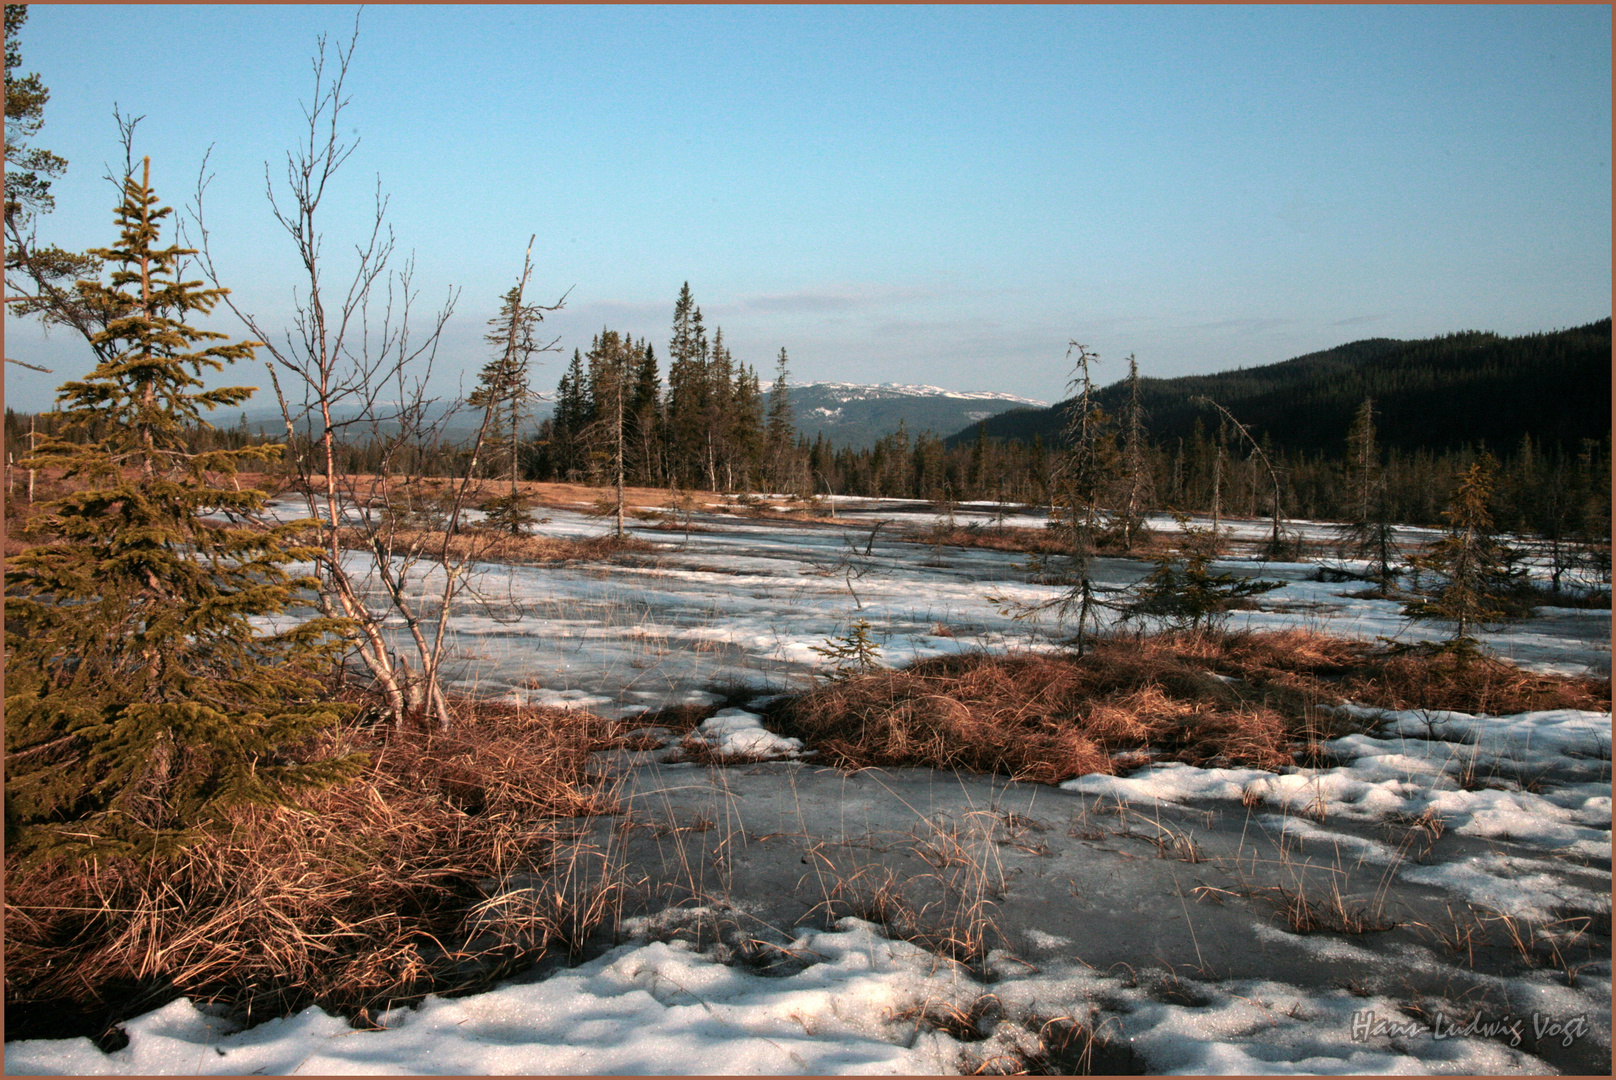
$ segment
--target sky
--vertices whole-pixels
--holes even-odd
[[[133,151],[152,158],[153,188],[185,217],[205,155],[211,179],[204,204],[219,276],[239,305],[280,331],[309,290],[290,240],[270,215],[265,176],[284,194],[286,152],[307,135],[317,40],[326,34],[328,56],[359,28],[338,131],[359,142],[321,204],[326,291],[339,295],[382,190],[400,264],[413,255],[416,325],[454,295],[431,379],[435,394],[468,392],[489,353],[481,338],[534,235],[531,299],[567,302],[546,320],[562,350],[535,369],[535,386],[552,389],[571,353],[604,326],[650,340],[665,361],[674,301],[683,282],[736,356],[770,380],[779,349],[788,349],[792,381],[895,382],[1062,398],[1071,339],[1099,352],[1102,383],[1120,377],[1133,353],[1143,374],[1164,377],[1263,364],[1366,337],[1416,338],[1474,328],[1514,335],[1583,324],[1611,313],[1611,13],[1608,6],[1272,7],[961,7],[139,6],[32,6],[21,36],[23,61],[52,91],[35,143],[70,161],[39,236],[74,250],[111,243],[121,152],[112,110],[139,117]],[[64,332],[9,318],[5,355],[54,368],[40,376],[7,364],[6,404],[25,411],[48,406],[56,384],[89,371],[88,350]],[[261,363],[225,381],[265,384]],[[215,316],[208,325],[241,337],[236,320]]]

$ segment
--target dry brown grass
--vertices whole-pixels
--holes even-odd
[[[631,535],[620,537],[610,534],[587,537],[551,537],[539,535],[516,535],[492,529],[466,528],[449,537],[448,554],[455,561],[476,561],[505,564],[544,564],[575,560],[603,560],[619,554],[658,551],[657,545]],[[443,545],[443,531],[397,529],[388,534],[394,551],[415,550],[434,558]],[[370,546],[360,529],[344,528],[339,534],[342,545],[350,550],[369,550]]]
[[[1505,715],[1527,711],[1567,708],[1603,711],[1610,710],[1611,679],[1534,675],[1493,657],[1416,649],[1382,656],[1372,669],[1360,672],[1343,686],[1343,693],[1358,702],[1388,708],[1448,709],[1477,714]]]
[[[909,542],[1034,554],[1056,555],[1070,552],[1070,543],[1058,530],[1033,526],[1001,526],[978,524],[949,526],[940,522],[928,527],[911,529],[898,538]],[[1176,529],[1150,530],[1136,537],[1131,550],[1124,551],[1122,537],[1106,535],[1099,540],[1098,548],[1104,554],[1147,561],[1178,552],[1182,546],[1183,537]],[[1223,547],[1226,553],[1254,553],[1265,542],[1224,536]],[[1306,540],[1300,545],[1298,558],[1326,554],[1332,550],[1331,544],[1322,541]]]
[[[779,706],[774,712],[780,728],[842,767],[913,766],[1000,773],[1050,784],[1091,772],[1110,772],[1151,758],[1197,764],[1241,764],[1270,769],[1291,763],[1321,740],[1342,735],[1363,724],[1323,707],[1349,700],[1388,707],[1441,707],[1473,712],[1575,707],[1609,709],[1609,682],[1528,675],[1498,661],[1473,660],[1470,678],[1449,668],[1450,657],[1390,652],[1369,644],[1293,629],[1282,632],[1170,634],[1098,642],[1087,656],[962,654],[828,684]]]
[[[560,863],[572,851],[561,819],[613,810],[612,792],[587,769],[590,752],[610,743],[606,724],[575,712],[482,706],[449,735],[351,728],[326,736],[339,750],[366,750],[372,763],[360,779],[307,797],[304,810],[251,810],[238,813],[220,835],[188,849],[169,863],[8,865],[5,903],[7,1020],[11,1034],[94,1034],[179,994],[220,1003],[242,1017],[282,1015],[312,1002],[363,1021],[374,1011],[430,993],[471,989],[559,947],[577,948],[594,927],[611,916],[618,886],[608,875],[582,883]],[[514,874],[534,875],[520,906],[492,899],[499,882]]]
[[[1039,527],[1010,526],[952,527],[940,524],[930,528],[911,530],[899,538],[915,543],[995,550],[1009,552],[1043,554],[1059,554],[1068,551],[1069,545],[1055,531]]]

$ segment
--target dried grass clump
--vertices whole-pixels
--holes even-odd
[[[1305,673],[1316,678],[1344,675],[1365,663],[1373,651],[1373,647],[1363,642],[1300,629],[1274,631],[1205,635],[1202,642],[1180,640],[1180,648],[1192,648],[1199,644],[1199,653],[1247,676],[1258,675],[1269,677]]]
[[[1361,671],[1343,683],[1341,692],[1355,701],[1390,709],[1446,709],[1475,714],[1507,715],[1521,712],[1568,708],[1608,712],[1611,706],[1611,682],[1607,679],[1532,674],[1490,656],[1435,649],[1410,649],[1381,655],[1373,666]]]
[[[1078,728],[1057,718],[1076,691],[1075,671],[1062,660],[1052,658],[963,656],[929,661],[902,671],[882,672],[833,683],[789,703],[783,718],[793,733],[843,766],[910,765],[1006,773],[1047,782],[1108,768],[1104,751]]]
[[[221,1004],[243,1018],[279,1015],[312,1004],[358,1016],[430,993],[474,988],[583,934],[609,915],[618,884],[603,877],[583,890],[569,880],[566,894],[520,906],[489,904],[490,889],[510,874],[531,874],[541,881],[568,878],[557,854],[569,850],[556,819],[613,810],[612,792],[586,770],[590,752],[608,742],[604,723],[574,712],[485,707],[448,735],[352,729],[327,734],[322,753],[368,752],[372,762],[360,779],[308,796],[303,809],[245,810],[217,834],[167,861],[6,865],[7,1023],[36,1035],[101,1034],[114,1024],[180,994]]]
[[[1266,701],[1262,687],[1237,687],[1209,671],[1219,651],[1207,643],[1211,635],[1165,637],[1099,643],[1086,657],[960,655],[824,686],[787,704],[778,715],[789,731],[843,766],[915,766],[1005,773],[1025,780],[1054,783],[1090,772],[1112,772],[1117,756],[1149,751],[1194,764],[1223,761],[1273,768],[1293,761],[1289,745],[1298,735],[1301,715],[1289,716]]]
[[[658,550],[656,545],[634,536],[609,534],[589,537],[553,537],[538,535],[516,535],[488,528],[465,528],[449,537],[447,554],[456,561],[477,561],[507,564],[544,564],[575,560],[599,561],[624,553],[643,553]],[[444,537],[442,530],[400,529],[391,531],[390,540],[395,550],[415,550],[434,557],[443,549]],[[338,533],[342,547],[352,550],[372,550],[362,529],[345,528]]]
[[[1609,681],[1529,675],[1497,660],[1397,651],[1302,630],[1276,632],[1178,633],[1101,641],[1085,656],[963,654],[825,685],[778,708],[775,715],[782,728],[842,767],[901,766],[968,769],[1052,784],[1088,772],[1108,772],[1145,760],[1174,760],[1192,764],[1239,764],[1272,769],[1296,762],[1325,740],[1365,724],[1323,707],[1350,700],[1392,708],[1440,708],[1495,713],[1554,708],[1609,709]]]

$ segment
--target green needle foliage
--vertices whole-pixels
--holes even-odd
[[[1515,553],[1496,538],[1490,506],[1496,481],[1497,462],[1489,453],[1483,453],[1460,481],[1444,514],[1448,522],[1447,534],[1413,562],[1419,570],[1433,574],[1439,583],[1432,593],[1407,604],[1402,613],[1415,619],[1447,621],[1454,629],[1444,648],[1466,655],[1480,648],[1474,633],[1478,628],[1505,623],[1509,619],[1507,593],[1522,577],[1511,564]]]
[[[851,623],[846,633],[839,637],[825,640],[824,646],[810,646],[811,650],[827,658],[834,665],[828,675],[833,682],[884,669],[880,661],[880,649],[870,636],[871,625],[867,620],[859,619]]]
[[[1165,554],[1154,560],[1155,569],[1129,590],[1129,598],[1121,604],[1125,618],[1138,622],[1149,618],[1159,620],[1164,629],[1192,632],[1220,628],[1240,605],[1250,607],[1249,598],[1283,587],[1284,582],[1238,577],[1228,572],[1213,574],[1210,569],[1218,545],[1213,529],[1191,525],[1187,514],[1173,512],[1184,538],[1177,553]]]
[[[301,522],[268,529],[239,522],[264,506],[264,493],[239,489],[233,478],[243,462],[276,456],[276,445],[190,452],[188,434],[205,425],[200,411],[244,402],[253,388],[202,389],[201,374],[252,355],[256,342],[222,344],[225,335],[189,326],[187,318],[209,312],[223,292],[179,279],[186,248],[158,246],[162,209],[150,188],[148,158],[140,179],[126,178],[117,246],[92,252],[112,268],[111,284],[80,280],[76,292],[102,328],[89,338],[99,363],[87,378],[60,387],[64,435],[43,440],[30,467],[59,469],[73,490],[52,504],[48,527],[59,539],[10,560],[5,577],[6,837],[12,855],[161,856],[222,825],[231,806],[288,803],[297,791],[342,780],[363,763],[357,758],[309,760],[299,745],[337,718],[337,708],[320,700],[320,678],[333,663],[336,622],[316,619],[273,634],[262,631],[257,620],[283,612],[307,581],[289,576],[286,564],[315,554],[294,544]]]

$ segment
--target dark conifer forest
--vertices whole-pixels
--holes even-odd
[[[1258,516],[1271,512],[1270,480],[1253,449],[1213,403],[1243,424],[1276,465],[1285,515],[1317,519],[1349,519],[1348,432],[1368,402],[1392,520],[1435,526],[1457,481],[1485,450],[1502,463],[1495,513],[1502,527],[1546,534],[1567,530],[1609,534],[1611,321],[1511,338],[1473,331],[1414,341],[1369,339],[1267,366],[1172,379],[1138,378],[1135,440],[1157,508]],[[757,366],[731,354],[720,326],[708,328],[687,282],[674,302],[664,369],[657,344],[605,327],[562,368],[554,412],[516,448],[522,479],[608,485],[615,483],[620,441],[623,479],[629,485],[724,491],[914,498],[944,503],[987,499],[1044,506],[1050,502],[1070,403],[1006,412],[956,433],[899,430],[862,449],[801,436],[793,425],[788,397],[789,359],[782,348],[771,385],[764,389]],[[1095,402],[1119,443],[1132,391],[1126,378],[1096,390]],[[41,435],[58,431],[57,418],[7,412],[8,443],[25,445],[30,422]],[[428,450],[427,472],[448,476],[465,467],[464,450],[447,441]],[[237,446],[254,439],[244,427],[197,432],[201,444]],[[364,471],[374,455],[362,443],[349,446],[347,467]],[[510,471],[491,457],[483,467],[492,476]]]
[[[1366,397],[1376,401],[1383,444],[1387,449],[1444,453],[1484,444],[1508,451],[1528,436],[1539,447],[1577,449],[1585,439],[1605,439],[1610,429],[1611,322],[1608,318],[1577,328],[1510,338],[1474,331],[1415,341],[1368,339],[1261,367],[1170,379],[1140,378],[1140,394],[1159,442],[1191,437],[1196,420],[1207,422],[1212,411],[1198,400],[1209,396],[1237,414],[1254,432],[1289,453],[1335,453],[1356,409]],[[987,436],[1029,442],[1037,435],[1048,441],[1061,430],[1070,400],[1044,409],[1015,410],[984,421]],[[1116,413],[1127,393],[1124,379],[1098,391],[1100,407]],[[953,435],[950,444],[974,437],[972,432]]]

